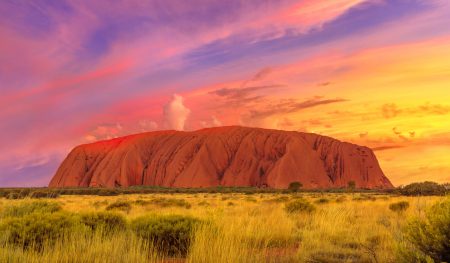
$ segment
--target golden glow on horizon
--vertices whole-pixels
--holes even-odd
[[[213,99],[215,105],[225,104],[217,115],[222,121],[260,127],[313,132],[378,149],[376,153],[384,171],[394,184],[398,185],[413,181],[430,180],[445,182],[450,180],[450,106],[450,38],[365,51],[359,53],[342,55],[332,54],[331,59],[315,58],[274,69],[264,80],[253,82],[253,86],[273,85],[283,83],[286,87],[282,86],[255,91],[254,95],[267,96],[251,104],[243,104],[232,108],[218,98]],[[290,100],[300,101],[314,98],[315,95],[330,99],[339,98],[345,101],[290,111],[277,111],[277,107]],[[239,86],[239,80],[196,91],[186,95],[192,99],[209,105],[211,91],[232,86]],[[308,83],[297,84],[299,79],[304,79],[307,74],[315,77]],[[325,84],[318,84],[317,79],[327,80]],[[264,114],[246,114],[253,111],[260,111]]]

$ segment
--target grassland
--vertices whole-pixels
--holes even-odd
[[[386,194],[368,193],[257,193],[253,194],[235,193],[155,193],[111,196],[79,195],[62,195],[54,199],[46,199],[45,209],[50,210],[48,203],[56,203],[60,210],[47,212],[30,209],[37,199],[29,198],[16,200],[0,199],[0,230],[3,234],[0,238],[0,262],[399,262],[408,253],[404,230],[415,220],[424,218],[433,205],[450,199],[444,196],[426,197],[409,197]],[[158,245],[138,233],[142,228],[134,227],[147,218],[168,218],[179,215],[197,220],[188,237],[189,241],[186,253],[161,253],[161,245],[176,241],[165,241]],[[35,215],[30,220],[30,224],[47,220],[43,214],[50,213],[67,221],[72,230],[62,224],[59,228],[62,234],[48,240],[38,240],[40,245],[25,243],[26,239],[12,238],[11,230],[23,220],[20,213]],[[115,225],[110,229],[87,233],[85,225],[73,227],[74,218],[78,216],[94,215],[104,211],[118,216],[108,221]],[[52,229],[55,223],[51,224],[43,229]],[[28,228],[20,228],[19,235]]]

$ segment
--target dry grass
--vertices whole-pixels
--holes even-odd
[[[226,193],[228,194],[159,194],[116,196],[61,196],[51,201],[59,203],[66,212],[80,213],[104,211],[108,205],[120,200],[131,204],[131,209],[126,211],[117,210],[130,221],[138,217],[151,214],[191,216],[202,220],[203,224],[199,226],[193,234],[191,247],[186,259],[174,259],[165,262],[348,262],[395,262],[397,244],[401,238],[402,228],[410,218],[423,215],[426,209],[444,197],[419,197],[373,196],[354,194],[260,194],[250,196],[242,194]],[[130,231],[120,231],[107,238],[99,234],[89,235],[77,233],[58,241],[55,245],[45,247],[43,251],[24,250],[12,246],[0,240],[0,262],[157,262],[162,260],[154,249]],[[316,209],[310,213],[286,213],[285,208],[286,204],[300,198],[308,200]],[[406,200],[411,206],[401,214],[389,210],[389,204]],[[188,210],[186,206],[172,205],[162,206],[153,200],[173,200],[175,199],[191,204]],[[11,200],[1,199],[0,204],[0,212],[9,206],[20,204],[31,200]],[[317,201],[325,198],[327,202]],[[0,223],[5,219],[0,217]]]

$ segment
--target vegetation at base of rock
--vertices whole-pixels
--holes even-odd
[[[153,243],[158,250],[164,254],[173,256],[174,255],[185,256],[188,252],[192,237],[194,228],[199,224],[199,220],[191,217],[185,216],[169,215],[171,216],[147,216],[136,218],[131,224],[132,228],[138,236]]]
[[[298,182],[291,182],[288,187],[288,190],[295,192],[296,192],[303,186],[302,183]]]
[[[285,209],[287,213],[310,213],[314,211],[315,211],[315,207],[311,203],[306,200],[302,199],[298,199],[288,203],[285,205]]]
[[[402,195],[411,196],[431,196],[435,195],[437,196],[441,196],[445,195],[447,191],[448,191],[444,185],[440,185],[434,182],[431,182],[427,181],[425,182],[413,183],[400,188],[399,187],[399,191]]]
[[[406,211],[409,207],[409,202],[405,201],[399,201],[401,202],[396,202],[389,205],[389,209],[392,211],[400,213]]]
[[[405,229],[405,235],[404,240],[399,249],[399,262],[450,262],[450,200],[448,197],[447,199],[432,206],[426,213],[426,217],[416,217],[409,223]]]
[[[255,187],[225,187],[221,186],[217,187],[193,188],[176,188],[156,186],[131,186],[129,187],[103,188],[101,187],[80,187],[58,188],[48,188],[44,187],[40,188],[0,188],[0,197],[5,197],[6,199],[10,195],[15,197],[10,199],[19,199],[28,198],[30,193],[34,191],[43,191],[51,193],[54,193],[59,196],[76,195],[87,195],[110,196],[137,194],[150,194],[181,193],[191,194],[202,193],[224,193],[222,194],[231,193],[252,194],[259,193],[266,194],[273,193],[288,194],[293,192],[288,189],[261,188]],[[350,192],[350,189],[344,187],[339,188],[319,189],[301,189],[297,192],[320,193],[343,193]],[[387,194],[400,191],[397,189],[367,189],[360,188],[351,190],[351,192],[366,193],[387,193]]]
[[[117,189],[104,188],[104,189],[101,188],[97,190],[97,195],[102,196],[116,196],[120,194],[121,192]]]
[[[8,199],[15,199],[36,198],[55,198],[59,197],[59,192],[55,191],[43,189],[21,188],[23,189],[15,189],[12,191],[2,192],[4,191],[0,190],[0,197],[3,196],[7,198]]]
[[[59,197],[59,194],[57,192],[51,191],[34,191],[29,194],[30,199],[31,198],[55,198]]]
[[[349,189],[354,190],[356,188],[356,184],[355,181],[349,181],[348,184],[347,183]]]

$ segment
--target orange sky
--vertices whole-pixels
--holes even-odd
[[[244,79],[233,83],[225,83],[184,94],[186,104],[197,111],[208,111],[215,109],[215,118],[226,124],[239,123],[243,125],[318,133],[374,148],[384,171],[396,186],[414,181],[429,180],[440,182],[450,182],[450,38],[443,38],[427,41],[366,50],[359,52],[344,54],[329,52],[322,56],[264,70],[265,75],[257,80],[248,82]],[[274,87],[251,90],[246,94],[231,96],[219,96],[210,92],[235,86],[244,83],[249,87]],[[317,106],[305,107],[293,105],[304,101],[318,102]],[[249,97],[261,96],[261,98],[244,102]],[[304,75],[312,76],[311,81],[304,81]],[[315,94],[326,94],[319,97]],[[337,100],[328,103],[327,100]]]

